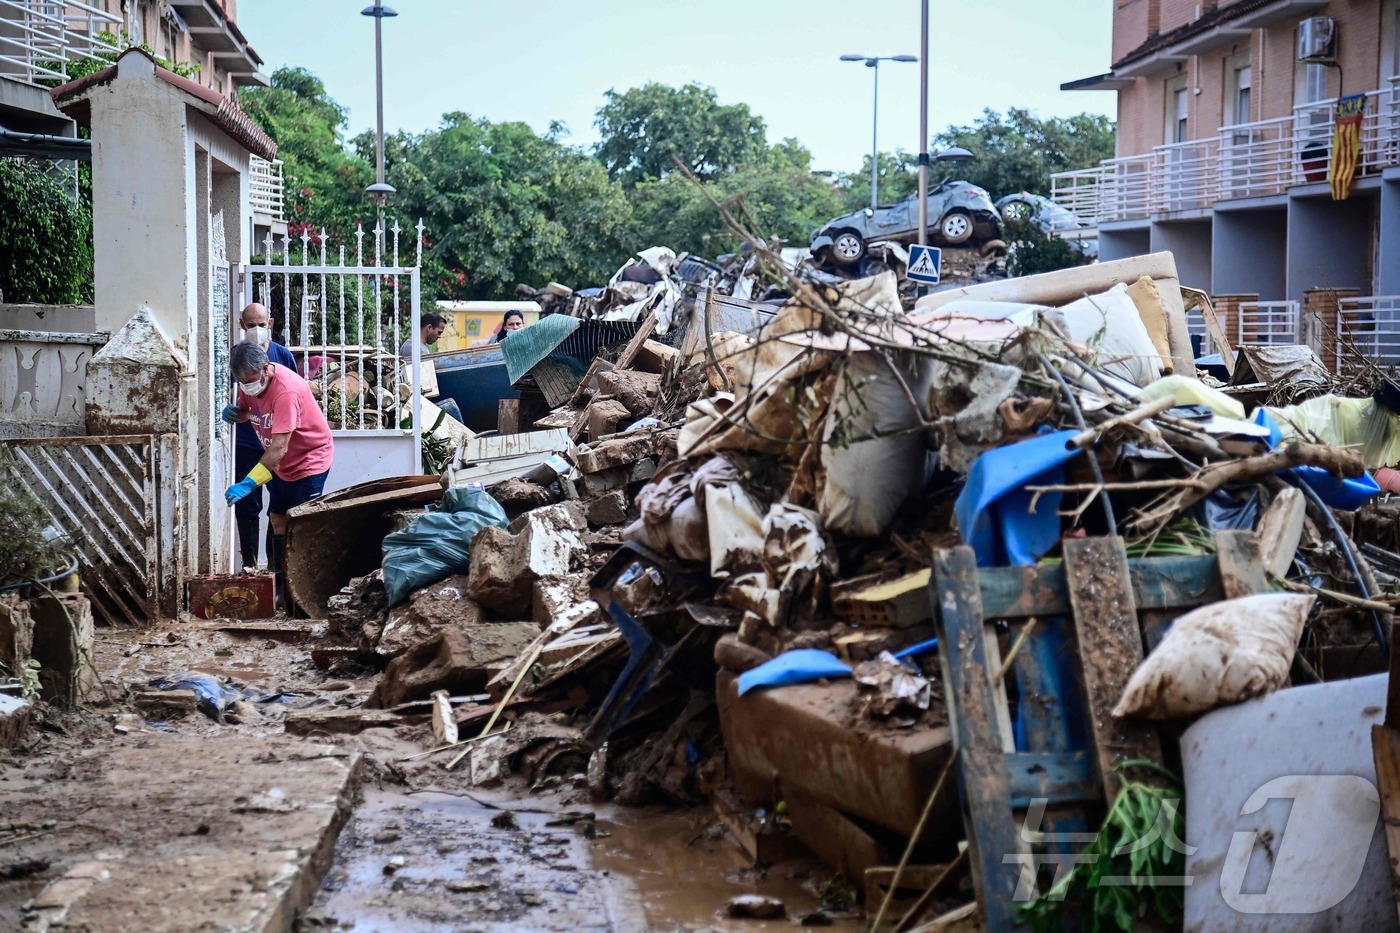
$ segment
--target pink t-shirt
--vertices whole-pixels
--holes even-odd
[[[259,396],[250,396],[240,390],[238,394],[238,405],[248,410],[250,423],[262,444],[268,447],[274,434],[291,434],[288,448],[274,473],[280,479],[289,482],[325,472],[331,467],[333,456],[332,436],[327,422],[307,382],[292,370],[274,363],[274,373],[266,389]]]

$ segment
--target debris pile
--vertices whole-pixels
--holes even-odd
[[[522,396],[517,432],[462,440],[443,475],[441,502],[407,515],[407,528],[383,538],[384,569],[355,579],[328,602],[335,652],[384,670],[370,704],[386,709],[433,700],[443,763],[481,784],[518,771],[539,786],[581,774],[599,799],[710,801],[758,858],[753,813],[784,805],[782,827],[852,876],[906,859],[948,868],[923,887],[943,891],[970,860],[954,846],[965,833],[947,773],[956,764],[964,789],[990,779],[963,750],[992,735],[991,755],[1075,753],[1086,799],[1110,807],[1122,780],[1097,752],[1124,736],[1158,767],[1180,771],[1177,753],[1139,715],[1176,720],[1283,688],[1385,669],[1393,601],[1377,581],[1400,579],[1392,527],[1350,516],[1380,491],[1366,470],[1400,462],[1395,399],[1288,398],[1294,407],[1252,406],[1258,389],[1198,380],[1173,261],[1169,253],[939,293],[908,307],[894,271],[854,281],[807,275],[755,242],[753,258],[789,297],[772,307],[712,291],[690,303],[675,285],[676,255],[653,249],[623,268],[599,295],[551,293],[574,323],[504,346],[517,384],[535,378],[534,412]],[[591,361],[540,374],[585,320],[637,323],[628,335],[601,336]],[[438,545],[410,582],[402,574],[399,547]],[[1002,764],[1003,817],[1029,785]],[[699,270],[703,284],[735,279],[734,264]],[[1203,638],[1222,644],[1231,664],[1199,658]],[[466,498],[484,519],[448,528]],[[999,890],[976,863],[989,918]],[[990,673],[963,680],[961,663],[981,664]],[[1336,510],[1356,532],[1378,542],[1358,547]],[[899,887],[898,871],[879,895],[887,903]]]

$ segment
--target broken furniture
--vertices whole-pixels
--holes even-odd
[[[1022,930],[1016,906],[1034,896],[1036,868],[1073,859],[1073,842],[1094,829],[1121,786],[1120,768],[1133,761],[1163,762],[1156,723],[1114,718],[1110,712],[1144,655],[1144,633],[1166,625],[1164,614],[1266,589],[1253,534],[1227,531],[1215,534],[1217,556],[1128,558],[1121,537],[1063,539],[1063,563],[979,569],[971,547],[936,551],[929,595],[935,618],[973,878],[988,930]],[[996,622],[1006,621],[1012,648],[1020,731],[1014,728]],[[1162,775],[1132,767],[1144,783],[1160,786]],[[1043,830],[1047,845],[1029,846],[1028,837]],[[1045,826],[1033,824],[1038,801]]]

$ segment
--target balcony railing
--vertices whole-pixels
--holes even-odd
[[[1155,215],[1209,207],[1218,201],[1277,195],[1294,186],[1327,180],[1335,128],[1335,99],[1296,107],[1292,116],[1221,127],[1217,136],[1157,147],[1150,154],[1105,160],[1098,167],[1052,175],[1052,199],[1090,223],[1140,219]],[[1361,128],[1361,153],[1356,169],[1360,178],[1400,164],[1400,76],[1394,76],[1385,87],[1368,93]]]
[[[35,85],[67,80],[69,63],[103,53],[116,53],[120,49],[102,37],[102,33],[116,33],[122,25],[121,18],[85,3],[60,0],[0,0],[0,77]]]
[[[284,185],[283,180],[283,160],[268,161],[253,154],[250,158],[250,201],[253,212],[270,215],[275,221],[285,221]]]
[[[1325,322],[1337,335],[1336,369],[1339,374],[1351,372],[1371,364],[1387,369],[1400,365],[1400,296],[1370,296],[1339,299],[1335,320]],[[1329,333],[1323,341],[1332,339]]]
[[[1292,345],[1300,342],[1301,328],[1301,304],[1296,301],[1263,301],[1239,304],[1239,343],[1249,345],[1264,345],[1273,344]]]

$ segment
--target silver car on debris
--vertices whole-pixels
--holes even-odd
[[[810,249],[814,255],[825,255],[840,265],[854,265],[865,256],[868,242],[879,240],[911,242],[917,239],[919,218],[918,197],[917,192],[899,201],[873,209],[867,208],[832,220],[816,231],[811,240]],[[976,245],[1001,237],[1000,217],[987,191],[964,180],[946,180],[929,191],[927,212],[932,241],[945,246]]]

